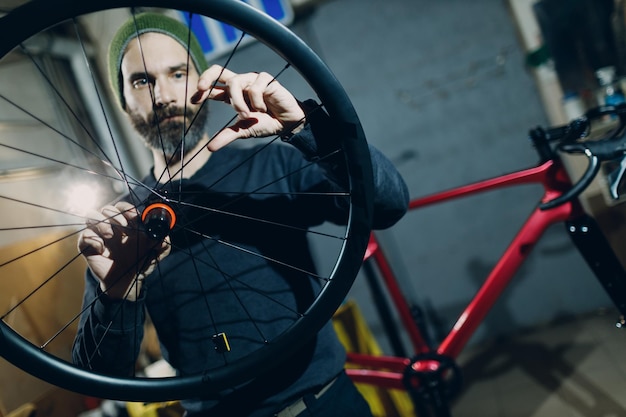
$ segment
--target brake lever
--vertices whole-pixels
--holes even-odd
[[[619,187],[626,171],[626,156],[621,159],[619,166],[609,173],[607,174],[607,178],[609,189],[610,196],[615,200],[619,200]]]
[[[619,193],[619,187],[626,172],[626,156],[623,156],[620,160],[619,165],[607,174],[606,177],[608,184],[609,194],[613,200],[618,200],[620,196]],[[613,133],[612,138],[624,135],[626,128],[626,104],[622,103],[615,107],[615,112],[619,119],[620,124],[618,129]]]

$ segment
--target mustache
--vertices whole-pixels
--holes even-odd
[[[158,123],[168,118],[173,117],[181,116],[191,118],[195,115],[193,110],[174,106],[166,106],[168,107],[154,109],[152,113],[151,118],[154,122],[154,123]]]

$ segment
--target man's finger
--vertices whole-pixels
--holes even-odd
[[[105,245],[103,240],[94,230],[87,228],[80,234],[78,242],[78,248],[81,253],[86,256],[98,255],[102,255],[105,250]]]

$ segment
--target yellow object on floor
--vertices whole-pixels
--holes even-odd
[[[358,306],[354,300],[347,300],[337,311],[333,318],[333,325],[340,340],[348,352],[376,355],[383,355],[382,350],[375,339]],[[403,391],[378,387],[369,384],[357,383],[356,386],[368,402],[375,417],[415,417],[413,405],[407,393]]]
[[[184,410],[178,401],[170,401],[168,402],[145,403],[139,402],[128,402],[126,405],[126,409],[130,417],[179,417],[184,414]]]

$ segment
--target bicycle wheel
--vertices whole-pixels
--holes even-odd
[[[34,1],[14,10],[0,21],[0,53],[4,74],[21,74],[0,90],[1,107],[12,129],[0,141],[4,157],[0,185],[0,206],[4,215],[0,227],[0,282],[2,296],[0,300],[0,355],[26,372],[62,388],[97,397],[131,401],[158,401],[217,395],[221,391],[247,381],[270,369],[292,350],[304,345],[330,318],[350,288],[360,268],[370,232],[372,177],[368,148],[357,116],[344,90],[321,59],[289,29],[242,2],[234,0],[89,0]],[[154,185],[141,179],[145,155],[117,113],[105,84],[98,76],[102,46],[108,40],[103,31],[143,10],[172,14],[187,22],[209,18],[240,31],[241,38],[257,41],[236,43],[227,54],[213,59],[236,71],[268,71],[297,96],[311,94],[337,127],[338,147],[330,156],[344,177],[345,188],[333,194],[310,192],[305,196],[309,207],[326,207],[330,198],[346,206],[345,215],[332,224],[304,225],[240,208],[269,195],[281,200],[285,197],[271,185],[285,178],[276,178],[255,189],[221,191],[218,186],[197,190],[181,181]],[[221,359],[205,368],[171,377],[148,378],[137,372],[132,376],[117,377],[71,364],[70,351],[84,309],[82,302],[85,263],[76,248],[76,237],[85,228],[86,214],[80,205],[88,201],[97,207],[126,194],[138,207],[165,200],[178,218],[171,232],[194,242],[172,242],[172,250],[194,263],[197,269],[208,268],[218,271],[238,310],[259,331],[253,347],[237,352],[238,344],[219,331],[221,314],[207,302],[206,316],[198,319]],[[288,310],[276,294],[225,270],[221,263],[225,250],[240,258],[252,256],[275,268],[282,268],[311,278],[320,289],[296,310]],[[281,239],[283,251],[269,255],[250,252],[245,244],[221,229],[216,232],[199,220],[212,215],[211,227],[228,223],[229,228],[265,240]],[[263,319],[251,312],[259,296],[274,303],[285,323],[281,331],[265,335]],[[291,235],[303,235],[324,261],[310,267],[296,262],[300,255],[289,250]],[[234,114],[225,106],[211,110],[211,128],[217,132],[229,124]],[[286,146],[270,137],[244,164],[251,164],[272,146]],[[317,166],[313,162],[288,174],[287,180]],[[185,307],[164,301],[163,311]],[[153,274],[156,287],[160,277],[159,266]],[[179,283],[196,278],[180,276]]]

